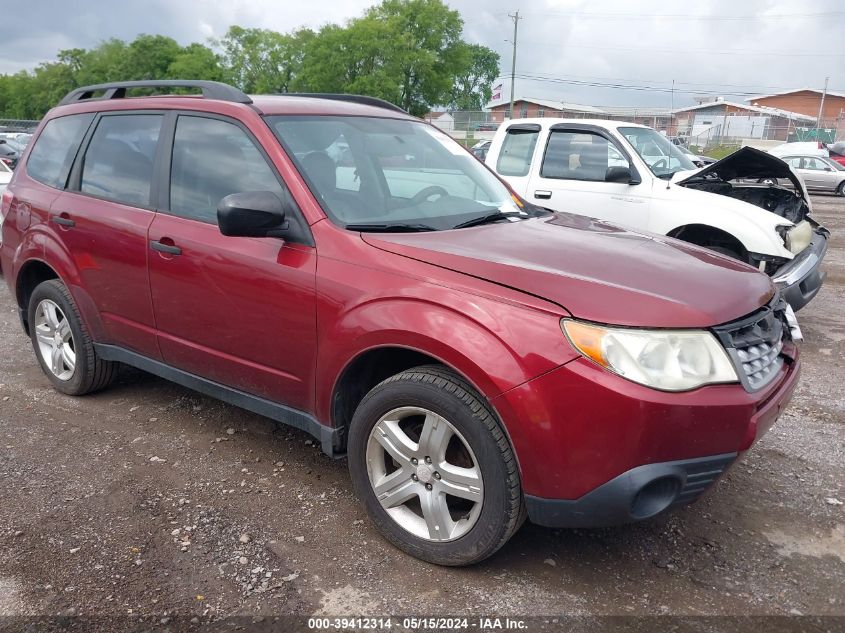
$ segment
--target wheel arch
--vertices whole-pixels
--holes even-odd
[[[349,359],[338,374],[332,387],[330,399],[330,412],[332,428],[336,429],[342,450],[345,450],[349,425],[360,402],[371,389],[387,378],[417,366],[435,365],[451,372],[470,386],[485,400],[499,422],[507,437],[507,432],[504,422],[482,389],[466,373],[436,354],[412,347],[394,344],[381,344],[363,349]]]
[[[21,320],[26,333],[29,334],[28,311],[29,300],[33,292],[38,285],[46,281],[53,279],[62,279],[59,275],[53,268],[43,261],[38,259],[30,259],[23,264],[20,269],[15,280],[15,295],[18,306],[21,312]]]
[[[733,234],[723,229],[708,224],[698,223],[691,223],[679,226],[667,232],[667,236],[700,246],[723,246],[732,250],[747,261],[749,250],[743,242]]]

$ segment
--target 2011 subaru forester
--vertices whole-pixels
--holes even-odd
[[[43,371],[58,391],[77,396],[108,386],[123,362],[310,432],[330,456],[347,455],[353,485],[379,530],[399,548],[428,561],[455,566],[480,561],[502,546],[526,518],[547,526],[596,526],[644,519],[696,498],[774,422],[795,388],[800,366],[785,315],[786,307],[767,276],[746,265],[670,238],[637,233],[582,216],[557,214],[525,203],[462,147],[436,129],[377,99],[335,95],[249,97],[229,86],[208,82],[138,82],[88,87],[74,91],[46,116],[2,199],[2,268]],[[197,88],[201,95],[131,96],[134,89]]]

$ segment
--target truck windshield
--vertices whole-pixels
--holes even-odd
[[[416,121],[384,118],[341,116],[267,116],[269,125],[296,163],[329,218],[338,225],[357,230],[442,230],[481,223],[486,217],[491,221],[525,217],[534,212],[524,210],[507,188],[467,151],[452,139],[432,126]]]
[[[675,145],[668,140],[665,136],[650,128],[630,127],[620,127],[619,131],[648,166],[654,175],[660,178],[669,179],[675,172],[698,169],[690,159]]]

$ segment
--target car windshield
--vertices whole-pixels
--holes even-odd
[[[651,128],[629,127],[620,127],[619,131],[644,161],[656,177],[668,179],[676,172],[697,169],[690,159],[675,145],[664,136]]]
[[[267,121],[285,148],[294,158],[313,192],[332,222],[356,230],[442,230],[489,221],[506,220],[535,214],[517,203],[505,185],[489,172],[476,158],[448,136],[430,125],[410,120],[367,117],[300,116],[268,116]]]

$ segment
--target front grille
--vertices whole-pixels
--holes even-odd
[[[741,382],[747,391],[756,391],[770,383],[778,374],[784,363],[784,359],[781,353],[784,342],[791,336],[785,316],[786,302],[777,296],[770,304],[748,317],[714,328],[715,333],[726,349],[737,371]]]
[[[684,484],[672,505],[681,505],[689,503],[695,500],[712,485],[715,481],[736,458],[736,454],[728,454],[714,457],[695,460],[685,464],[686,478]]]

